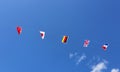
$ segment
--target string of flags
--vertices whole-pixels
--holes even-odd
[[[67,43],[68,37],[69,36],[64,35],[62,39],[62,43],[65,43],[63,44]],[[90,42],[90,40],[84,40],[83,48],[84,47],[88,47],[88,46]],[[22,27],[18,26],[16,27],[18,34],[19,36],[22,32]],[[104,44],[104,46],[103,44],[101,48],[105,51],[106,51],[109,45],[110,44]],[[40,35],[43,40],[45,37],[45,32],[44,31],[40,31]]]

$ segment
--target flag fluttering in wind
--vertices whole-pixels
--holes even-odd
[[[45,32],[44,31],[40,31],[40,35],[43,40],[45,36]]]
[[[68,36],[63,36],[62,41],[62,43],[66,43],[68,39]]]
[[[104,51],[107,50],[108,44],[104,44],[103,46],[102,44],[102,48]]]
[[[18,33],[18,35],[20,35],[22,31],[22,28],[20,26],[16,26],[18,27],[16,28]]]
[[[90,40],[85,40],[84,43],[83,47],[88,47],[88,46],[90,42]]]

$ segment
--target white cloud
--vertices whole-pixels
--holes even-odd
[[[69,56],[70,59],[77,55],[77,52],[73,53],[70,53]]]
[[[112,72],[120,72],[120,70],[119,69],[115,69],[115,68],[110,71]]]
[[[92,66],[92,71],[90,72],[102,72],[102,70],[107,69],[107,65],[106,67],[107,61],[102,61],[104,62],[101,62],[96,65]]]
[[[84,53],[83,55],[79,57],[76,63],[77,65],[86,58],[86,55]]]
[[[74,55],[73,53],[70,53],[69,56],[70,60]]]
[[[91,67],[91,65],[101,61],[102,59],[98,56],[94,56],[90,58],[93,58],[89,60],[87,64],[87,65]]]

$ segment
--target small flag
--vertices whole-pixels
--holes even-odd
[[[45,32],[44,31],[40,31],[40,35],[43,40],[45,36]]]
[[[83,47],[88,47],[88,46],[90,42],[90,40],[85,40],[84,43]]]
[[[18,27],[16,28],[18,33],[18,35],[20,35],[22,31],[22,28],[20,26],[16,26]]]
[[[104,51],[107,50],[108,44],[104,44],[102,47]]]
[[[66,43],[68,38],[68,36],[63,36],[62,41],[62,43]]]

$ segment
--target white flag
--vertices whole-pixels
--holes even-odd
[[[44,31],[40,31],[40,35],[43,40],[45,36],[45,32]]]

